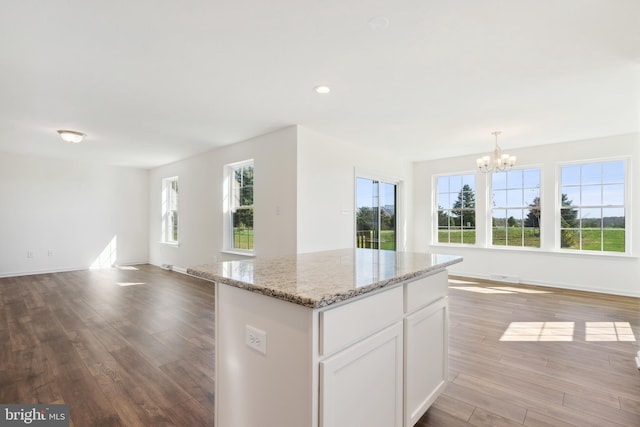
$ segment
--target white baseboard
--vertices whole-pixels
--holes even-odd
[[[173,266],[173,271],[183,274],[187,275],[187,269],[185,268]]]
[[[188,275],[187,273],[187,269],[179,266],[171,265],[170,268],[166,268],[164,264],[148,263],[151,265],[167,270],[173,271],[182,274]]]
[[[17,277],[22,276],[26,276],[44,274],[56,273],[76,271],[85,270],[89,267],[66,267],[64,268],[47,269],[39,270],[20,271],[10,272],[4,272],[0,273],[0,278]]]
[[[76,266],[72,267],[52,268],[38,270],[21,271],[7,272],[0,272],[0,278],[5,278],[14,277],[35,275],[67,272],[87,270],[91,268],[88,266]],[[142,261],[138,262],[121,263],[117,266],[133,266],[138,265],[149,264],[148,261]]]

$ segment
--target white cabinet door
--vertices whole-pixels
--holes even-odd
[[[403,416],[403,326],[401,321],[342,351],[320,363],[320,427],[401,427]]]
[[[406,317],[405,322],[405,426],[413,426],[427,410],[444,389],[448,378],[448,298],[445,297],[422,309]]]

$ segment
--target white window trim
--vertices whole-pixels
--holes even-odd
[[[538,252],[543,251],[545,243],[545,234],[543,230],[547,227],[544,225],[544,217],[540,224],[540,247],[524,246],[493,245],[493,229],[492,225],[493,213],[493,179],[486,179],[487,192],[485,201],[486,209],[486,216],[485,227],[487,227],[486,234],[486,248],[505,250],[518,250]],[[544,203],[544,167],[541,165],[524,165],[519,167],[508,170],[510,171],[535,169],[539,169],[539,194],[540,210],[541,214],[548,215],[543,209]],[[485,174],[488,177],[493,175],[493,172]]]
[[[180,222],[178,218],[178,240],[170,240],[167,238],[170,232],[168,228],[171,225],[168,223],[169,211],[167,205],[171,192],[171,183],[175,181],[179,183],[179,176],[173,176],[171,177],[162,178],[161,208],[161,243],[171,246],[179,247],[180,243]],[[177,216],[179,219],[179,185],[176,203],[176,208]]]
[[[353,242],[354,248],[357,246],[355,230],[357,230],[357,202],[356,198],[357,186],[357,178],[369,179],[390,184],[394,184],[396,188],[396,251],[407,251],[406,231],[405,233],[406,225],[404,213],[405,209],[404,204],[404,199],[405,184],[403,180],[397,177],[382,174],[368,170],[354,167],[353,181]]]
[[[491,229],[488,219],[490,215],[491,210],[486,211],[490,204],[486,201],[490,199],[489,186],[487,178],[479,179],[477,170],[447,173],[443,173],[432,175],[432,196],[431,200],[432,214],[431,222],[432,236],[431,246],[436,246],[462,248],[485,248],[488,237],[488,233]],[[463,176],[464,175],[473,175],[476,177],[475,182],[475,200],[476,204],[475,209],[476,221],[476,225],[475,229],[476,233],[475,243],[460,243],[438,242],[439,229],[438,222],[438,191],[437,182],[439,177]],[[482,194],[479,189],[479,182],[481,181],[484,188],[484,209],[479,205],[480,195]],[[480,242],[483,241],[484,245]]]
[[[632,187],[632,155],[618,155],[616,156],[580,159],[576,160],[554,162],[553,166],[545,164],[535,163],[520,166],[516,169],[526,169],[539,168],[541,173],[540,192],[540,199],[542,215],[541,227],[542,231],[540,248],[531,247],[497,246],[491,244],[492,185],[489,174],[477,173],[476,178],[476,245],[467,244],[445,243],[437,242],[438,220],[437,197],[437,177],[463,175],[478,172],[460,171],[431,174],[431,240],[430,247],[457,248],[464,250],[507,251],[543,253],[572,258],[578,257],[638,259],[632,250],[633,232],[632,228],[633,208],[631,201],[634,189]],[[611,161],[625,161],[625,252],[574,250],[560,248],[560,204],[561,170],[562,166],[590,163],[601,163]]]
[[[632,162],[630,156],[614,156],[609,157],[575,160],[557,163],[555,171],[554,214],[554,253],[567,254],[583,256],[599,256],[629,258],[634,258],[632,251],[632,240],[633,236],[632,227],[632,220],[633,216],[631,200],[632,191],[631,184],[631,166]],[[623,252],[566,249],[561,247],[560,231],[561,227],[561,216],[560,212],[561,206],[561,171],[563,166],[579,165],[593,163],[600,163],[613,162],[615,161],[623,161],[625,165],[624,181],[625,191],[624,199],[625,219],[625,251]]]
[[[228,164],[224,164],[223,173],[223,247],[221,251],[223,253],[236,255],[255,256],[255,207],[254,210],[254,249],[241,249],[233,247],[234,238],[233,233],[232,205],[233,185],[233,179],[232,175],[235,169],[250,165],[253,166],[255,172],[255,162],[253,158]],[[255,196],[255,174],[254,176],[254,198]],[[254,199],[254,207],[255,205],[255,197]]]

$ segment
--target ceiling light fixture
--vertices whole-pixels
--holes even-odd
[[[389,26],[389,19],[385,17],[379,16],[370,19],[368,22],[370,29],[374,31],[387,29]]]
[[[86,134],[80,132],[69,130],[58,130],[57,132],[64,141],[71,143],[80,143],[86,135]]]
[[[505,171],[511,169],[516,163],[516,157],[508,154],[502,154],[502,151],[497,141],[498,136],[503,132],[499,131],[495,131],[491,133],[495,136],[495,144],[493,154],[492,156],[487,155],[477,159],[476,161],[476,165],[479,170],[484,173],[495,171]]]
[[[331,90],[328,86],[324,85],[320,85],[318,86],[317,86],[313,89],[319,94],[328,94]]]

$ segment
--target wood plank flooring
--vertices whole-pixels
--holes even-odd
[[[134,269],[115,269],[49,274],[0,279],[0,403],[69,403],[73,426],[213,426],[214,384],[214,293],[211,283],[150,266],[138,266]],[[416,426],[640,426],[640,374],[633,359],[640,346],[640,341],[630,341],[629,329],[636,340],[640,340],[640,299],[526,286],[458,279],[450,283],[450,385]]]
[[[640,372],[636,367],[634,359],[640,345],[640,331],[640,299],[532,286],[514,286],[508,284],[459,278],[450,278],[450,382],[446,390],[419,422],[417,427],[494,426],[640,426]]]
[[[214,398],[214,297],[211,283],[150,266],[139,266],[128,270],[113,269],[50,274],[0,279],[0,403],[66,403],[70,404],[71,426],[212,426]]]

